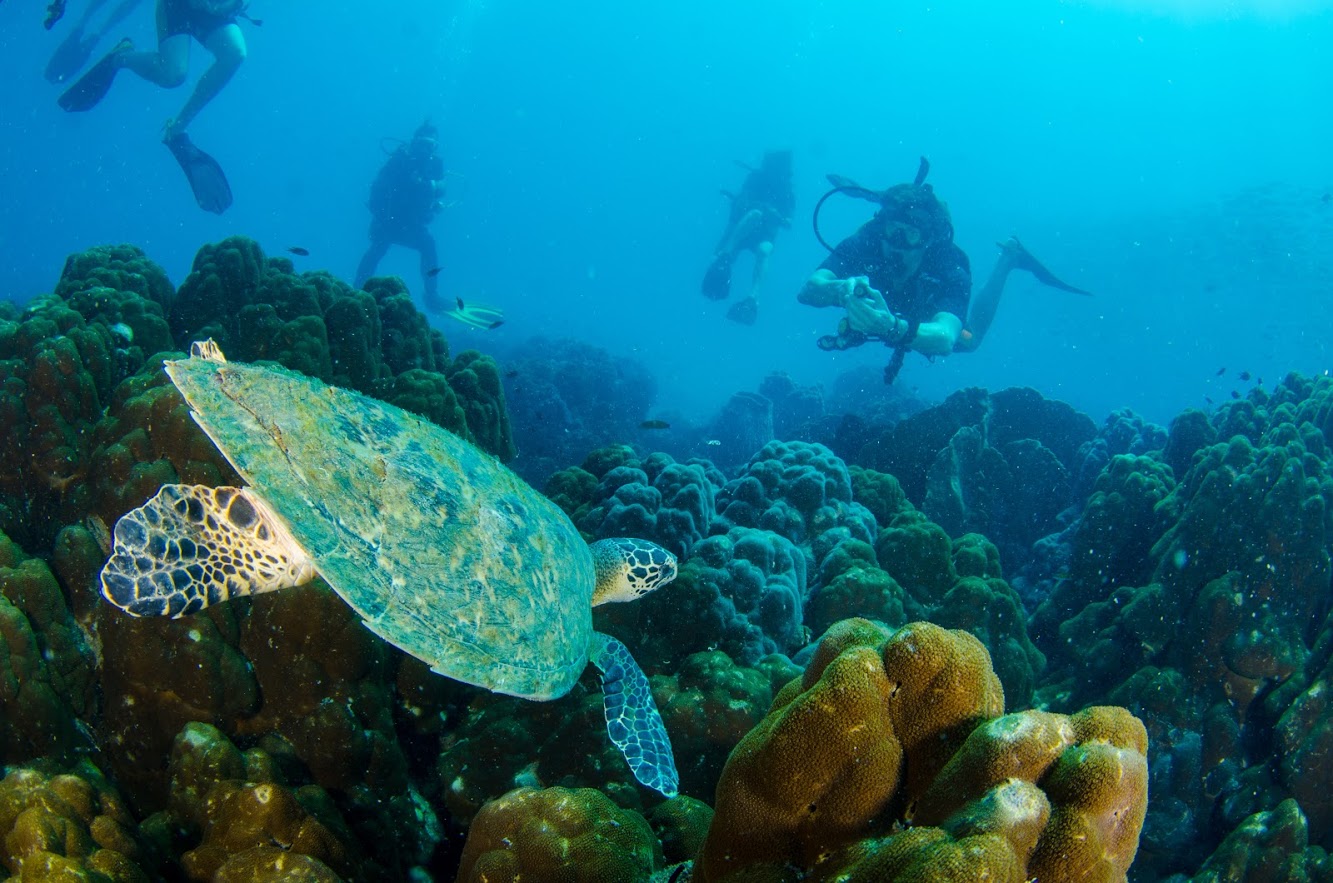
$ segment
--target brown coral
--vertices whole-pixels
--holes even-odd
[[[660,847],[646,821],[636,813],[616,807],[604,794],[592,789],[556,788],[543,789],[519,788],[485,805],[472,823],[456,879],[462,883],[531,880],[560,880],[569,883],[633,883],[645,880],[661,862]]]
[[[1122,708],[1092,708],[1071,717],[1032,711],[1001,717],[1004,697],[985,648],[968,633],[916,622],[889,636],[881,627],[861,619],[836,624],[820,643],[804,676],[782,689],[767,718],[733,751],[718,787],[716,813],[697,861],[695,877],[700,883],[786,878],[926,881],[1123,880],[1137,849],[1147,801],[1147,735],[1141,723]]]
[[[902,752],[894,733],[887,707],[892,687],[875,648],[854,644],[827,664],[814,683],[798,691],[795,680],[780,692],[769,715],[734,749],[717,788],[716,813],[697,864],[696,877],[702,881],[721,879],[733,871],[757,865],[780,868],[790,863],[807,868],[831,851],[870,832],[870,821],[886,807],[895,789]]]
[[[46,768],[12,768],[0,785],[0,865],[10,873],[25,880],[92,879],[131,883],[149,880],[140,864],[148,857],[135,831],[134,821],[121,799],[94,766],[85,762],[64,773]]]

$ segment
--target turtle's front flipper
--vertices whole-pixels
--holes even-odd
[[[612,740],[622,752],[637,780],[669,798],[677,795],[678,776],[668,735],[651,693],[648,679],[621,642],[602,633],[594,633],[591,660],[603,673],[604,703],[608,731]]]
[[[153,499],[122,517],[115,525],[113,551],[101,574],[102,593],[106,599],[132,615],[182,616],[234,597],[276,590],[310,581],[315,575],[313,563],[264,503],[247,488],[165,485]]]

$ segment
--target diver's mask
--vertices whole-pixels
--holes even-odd
[[[885,213],[886,217],[881,218],[880,237],[881,254],[890,273],[900,282],[916,274],[920,267],[931,241],[921,228],[899,213]]]
[[[437,149],[438,143],[436,139],[430,137],[418,136],[413,139],[410,143],[409,151],[414,156],[420,158],[425,158],[434,155]]]

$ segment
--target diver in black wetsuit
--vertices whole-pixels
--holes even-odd
[[[176,88],[185,82],[188,72],[191,39],[198,40],[214,57],[214,62],[203,74],[181,110],[163,125],[163,140],[168,142],[185,131],[204,107],[215,98],[240,67],[247,55],[246,41],[238,23],[245,10],[245,0],[156,0],[158,47],[154,52],[137,52],[127,37],[60,96],[59,105],[69,112],[89,111],[106,96],[117,73],[122,69],[128,69],[144,79],[166,88]]]
[[[428,227],[442,206],[444,167],[437,153],[439,131],[428,121],[416,130],[411,142],[395,150],[378,174],[372,186],[369,203],[372,219],[369,232],[370,244],[357,269],[355,284],[361,288],[393,244],[401,245],[419,252],[424,288],[424,302],[427,312],[441,312],[444,307],[438,295],[438,261],[436,243]]]
[[[732,201],[727,226],[716,247],[713,260],[705,274],[702,286],[703,294],[710,299],[721,300],[730,296],[732,266],[741,251],[750,251],[755,255],[750,289],[746,297],[732,306],[727,317],[742,324],[753,324],[757,318],[757,293],[764,277],[777,233],[784,227],[790,227],[794,203],[792,184],[792,152],[787,150],[765,152],[760,168],[750,170],[738,195],[726,194]]]
[[[847,311],[835,334],[818,339],[821,350],[844,350],[876,339],[895,350],[885,374],[886,383],[894,380],[909,349],[930,356],[976,350],[993,322],[1007,278],[1013,270],[1029,271],[1043,284],[1080,294],[1089,294],[1058,279],[1036,260],[1015,237],[998,244],[1002,251],[991,273],[974,299],[971,295],[972,279],[968,257],[953,241],[954,232],[948,209],[924,180],[930,165],[923,160],[915,182],[876,192],[831,175],[836,190],[879,204],[877,215],[837,245],[797,295],[802,304],[819,307],[842,307]]]

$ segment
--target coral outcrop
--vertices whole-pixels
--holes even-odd
[[[1002,716],[1004,697],[984,647],[967,633],[914,623],[892,634],[865,620],[847,620],[829,629],[802,677],[783,687],[767,717],[736,747],[719,781],[715,814],[692,877],[704,882],[786,878],[790,871],[813,880],[1125,879],[1136,850],[1147,801],[1147,739],[1142,724],[1121,708],[1092,708],[1071,717],[1031,711]]]

